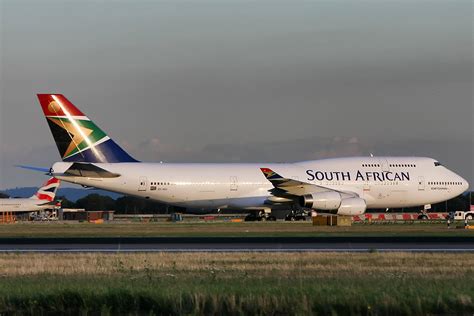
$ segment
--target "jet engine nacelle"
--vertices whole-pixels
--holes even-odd
[[[337,215],[349,216],[360,215],[364,214],[367,206],[365,200],[360,198],[352,197],[354,198],[349,198],[343,199],[339,208],[338,209]]]
[[[337,192],[331,191],[326,191],[328,192],[323,192],[305,195],[301,196],[300,201],[300,206],[313,209],[324,210],[336,210],[340,207],[342,200],[341,194]]]
[[[303,207],[320,210],[329,211],[337,211],[337,215],[343,215],[347,216],[360,215],[364,213],[366,209],[366,204],[365,200],[357,197],[352,197],[342,196],[341,193],[336,192],[332,191],[327,191],[329,192],[325,192],[303,195],[300,199],[300,205]]]

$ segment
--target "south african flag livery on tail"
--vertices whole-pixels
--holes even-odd
[[[70,162],[106,163],[127,162],[138,162],[128,154],[103,131],[61,94],[38,94],[38,98],[54,138],[63,161]]]

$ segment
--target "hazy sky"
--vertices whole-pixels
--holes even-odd
[[[199,161],[293,161],[343,155],[417,155],[435,157],[474,184],[473,43],[473,1],[294,1],[175,1],[38,1],[0,0],[0,56],[0,188],[38,185],[45,177],[14,168],[17,163],[47,166],[60,158],[36,98],[35,93],[63,93],[138,160],[186,162]]]

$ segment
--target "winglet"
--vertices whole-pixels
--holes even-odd
[[[284,178],[269,168],[260,168],[260,169],[267,179],[270,180],[282,179]]]

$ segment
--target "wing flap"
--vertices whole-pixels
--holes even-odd
[[[320,193],[324,192],[333,191],[354,196],[359,196],[352,192],[343,192],[339,191],[329,188],[308,183],[293,179],[285,178],[280,175],[272,170],[268,168],[261,168],[262,173],[264,174],[268,181],[270,181],[275,188],[268,190],[273,196],[287,198],[293,198],[312,193]]]

